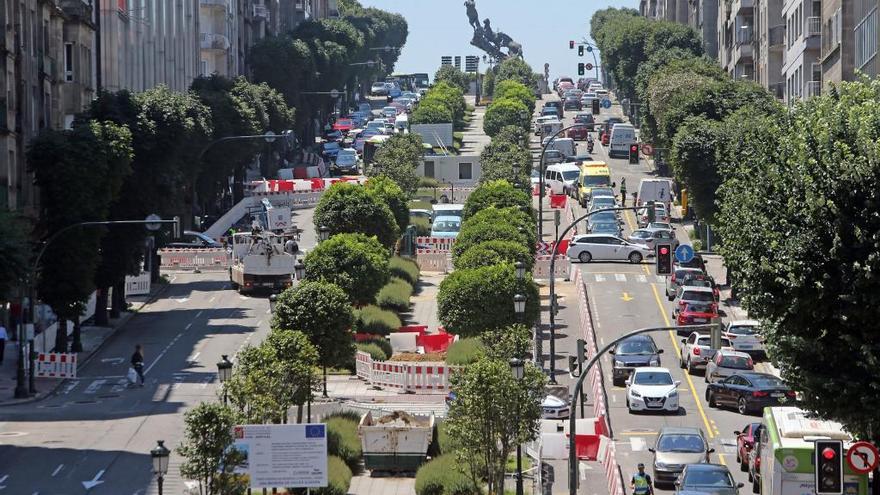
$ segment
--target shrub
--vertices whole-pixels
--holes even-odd
[[[367,192],[364,187],[343,182],[339,182],[331,186],[321,197],[314,211],[313,222],[316,230],[323,226],[329,227],[331,236],[342,233],[362,233],[368,236],[376,236],[383,245],[390,249],[397,241],[400,233],[393,213],[387,204],[376,196]]]
[[[374,338],[365,341],[362,343],[374,345],[378,347],[383,351],[386,356],[391,357],[393,353],[393,349],[390,343],[387,339],[381,338]]]
[[[504,127],[508,125],[514,125],[527,131],[530,127],[532,114],[527,106],[518,99],[508,98],[509,99],[494,100],[485,113],[483,128],[484,132],[492,138]]]
[[[361,342],[356,344],[357,350],[370,354],[371,358],[376,361],[383,361],[387,360],[390,356],[384,352],[384,350],[377,345],[372,343]]]
[[[376,298],[377,305],[385,309],[390,309],[398,311],[408,311],[410,304],[410,298],[413,292],[413,287],[406,281],[400,278],[392,277],[390,281],[380,290]]]
[[[420,217],[410,217],[410,225],[415,226],[416,236],[425,237],[430,236],[431,232],[431,225],[428,219]]]
[[[363,304],[372,302],[379,291],[389,279],[389,251],[375,238],[360,234],[347,234],[338,234],[319,244],[305,256],[306,278],[312,280],[323,280],[336,284],[344,290],[353,304]]]
[[[420,270],[418,265],[414,260],[397,256],[391,258],[389,265],[390,272],[392,277],[397,277],[406,281],[414,287],[418,282]]]
[[[478,338],[473,337],[469,338],[464,338],[452,343],[447,350],[446,362],[450,365],[466,365],[474,362],[484,355],[485,349],[483,342]]]
[[[513,80],[505,80],[495,85],[493,99],[497,100],[504,99],[513,99],[521,102],[528,108],[530,113],[534,112],[536,101],[534,94],[530,89],[521,83]]]
[[[385,202],[392,212],[398,227],[400,233],[404,232],[409,223],[409,210],[408,203],[409,199],[407,195],[394,180],[384,175],[378,175],[369,178],[364,187],[371,194]]]
[[[383,335],[387,335],[399,329],[402,325],[400,318],[392,311],[384,310],[374,305],[368,305],[354,311],[355,315],[353,328],[358,333],[367,333]]]
[[[463,222],[460,232],[453,247],[453,261],[457,262],[459,257],[470,247],[488,241],[498,240],[511,241],[526,247],[534,255],[537,241],[534,222],[529,215],[515,208],[507,208],[499,209],[490,207],[482,210]]]
[[[328,458],[328,486],[310,490],[312,493],[318,495],[347,495],[353,473],[343,460],[331,454]]]
[[[420,467],[416,474],[415,491],[417,495],[442,495],[446,494],[465,495],[480,495],[480,489],[473,485],[472,481],[466,474],[453,455],[441,455]]]
[[[514,263],[518,261],[522,262],[527,272],[531,272],[534,264],[534,257],[525,246],[518,243],[502,240],[494,240],[485,242],[469,247],[455,262],[455,269],[469,269],[506,263]]]
[[[327,430],[328,454],[339,457],[348,467],[353,472],[360,472],[360,466],[362,454],[361,442],[357,432],[357,428],[359,420],[355,420],[349,417],[339,416],[325,418]]]
[[[502,208],[507,208],[512,207],[532,210],[532,200],[528,193],[513,187],[511,183],[503,179],[501,180],[495,180],[483,183],[472,192],[465,201],[462,214],[464,220],[473,216],[480,211],[489,207]]]
[[[357,412],[353,410],[339,410],[328,414],[323,418],[325,421],[331,418],[340,418],[352,421],[359,423],[362,417],[361,413]]]

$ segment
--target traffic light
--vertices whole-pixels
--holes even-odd
[[[578,48],[578,56],[583,56],[584,54],[584,47],[583,45],[579,45]]]
[[[843,493],[843,445],[841,440],[816,440],[814,452],[815,484],[815,491],[817,495],[839,495]]]
[[[639,150],[637,144],[631,144],[629,151],[629,164],[639,164]]]
[[[571,40],[569,43],[570,49],[574,49],[575,45],[575,41]]]
[[[673,265],[672,244],[657,244],[656,246],[656,267],[658,275],[670,275],[673,271]]]
[[[584,75],[585,73],[585,64],[583,63],[578,63],[578,75]]]
[[[600,102],[598,98],[594,98],[591,102],[592,106],[592,113],[597,116],[600,112]]]

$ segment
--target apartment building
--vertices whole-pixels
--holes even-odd
[[[754,15],[754,0],[734,0],[730,2],[720,2],[719,7],[719,13],[717,26],[719,61],[722,67],[732,78],[740,80],[755,80],[754,41],[755,20]]]
[[[240,0],[199,0],[199,71],[200,75],[218,74],[227,77],[235,77],[240,74],[239,64],[240,60],[238,55],[240,38],[238,31],[239,24],[236,20],[237,5]],[[254,5],[251,12],[254,17],[266,15],[267,11],[265,5]]]
[[[826,88],[835,83],[853,80],[854,76],[855,55],[854,36],[854,0],[822,0],[819,13],[820,18],[815,21],[821,26],[821,48],[820,57],[821,77],[817,84],[820,89],[824,86]],[[816,85],[817,80],[813,79],[812,84]]]
[[[821,40],[821,2],[817,0],[783,0],[782,15],[785,26],[785,47],[782,70],[782,74],[784,85],[784,100],[789,104],[801,99],[821,94],[821,66],[819,59]]]
[[[754,13],[754,53],[755,81],[779,99],[784,99],[784,83],[782,77],[782,68],[785,28],[782,17],[782,0],[755,0]]]
[[[691,0],[689,3],[689,8],[687,24],[695,30],[700,36],[703,42],[705,54],[710,57],[716,59],[718,58],[718,35],[717,31],[718,21],[718,8],[719,0]]]
[[[880,19],[878,12],[880,1],[876,0],[855,0],[853,7],[853,47],[854,69],[874,78],[880,75],[880,62],[877,57],[878,43],[878,31]]]
[[[38,195],[26,163],[27,144],[43,129],[61,129],[70,125],[77,113],[81,112],[94,96],[93,35],[92,10],[88,2],[81,0],[4,0],[0,6],[0,137],[0,206],[23,211],[26,215],[35,216]]]

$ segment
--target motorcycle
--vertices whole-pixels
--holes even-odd
[[[587,146],[589,154],[590,153],[592,153],[594,148],[594,141],[592,135],[588,135],[587,142]]]

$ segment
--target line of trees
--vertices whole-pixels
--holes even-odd
[[[666,23],[646,21],[627,10],[606,9],[593,16],[592,32],[620,88],[638,94],[648,115],[641,131],[662,146],[668,146],[677,181],[687,188],[696,214],[718,231],[719,248],[744,307],[763,324],[767,348],[785,380],[800,393],[800,406],[841,423],[860,437],[880,443],[880,420],[873,412],[880,404],[878,395],[864,393],[880,386],[872,328],[878,302],[877,260],[880,223],[876,214],[880,169],[876,144],[880,141],[880,81],[865,79],[832,87],[826,94],[784,108],[768,91],[749,82],[733,81],[691,44],[692,35],[664,38],[676,41],[675,47],[657,42],[658,34],[676,31]],[[641,64],[636,72],[629,65],[633,59]]]

